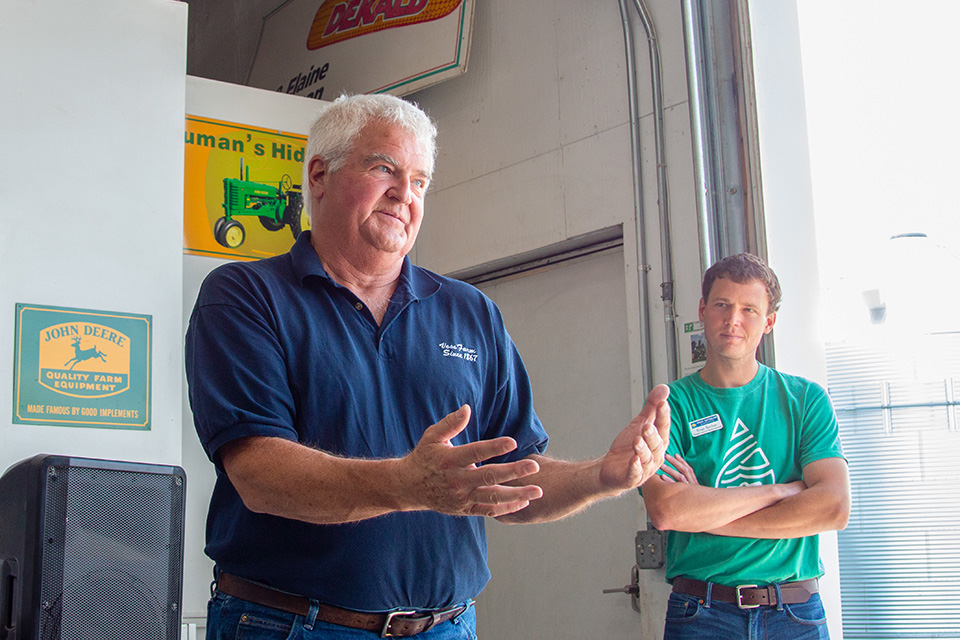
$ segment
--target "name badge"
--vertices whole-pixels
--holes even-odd
[[[695,437],[710,433],[724,428],[722,422],[718,414],[714,414],[697,420],[696,420],[689,423],[693,436]]]

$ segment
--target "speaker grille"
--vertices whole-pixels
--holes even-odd
[[[176,640],[179,636],[182,549],[183,479],[176,475],[72,466],[52,466],[47,469],[43,545],[40,628],[42,640]]]

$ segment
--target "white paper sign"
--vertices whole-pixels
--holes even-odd
[[[473,16],[473,0],[289,0],[265,18],[253,64],[247,80],[249,86],[331,101],[341,93],[386,93],[404,95],[466,72]]]

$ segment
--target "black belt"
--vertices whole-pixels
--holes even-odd
[[[412,636],[428,630],[436,625],[457,617],[469,609],[469,604],[434,610],[397,610],[384,613],[369,613],[359,612],[321,603],[316,618],[325,622],[379,633],[381,637],[403,637]],[[283,591],[225,573],[220,571],[215,588],[222,593],[254,603],[306,617],[311,612],[311,599]]]
[[[735,604],[740,608],[753,608],[765,605],[778,605],[777,589],[776,585],[760,586],[754,584],[732,587],[713,583],[710,593],[711,600]],[[782,603],[787,604],[798,604],[806,602],[819,590],[817,578],[778,584]],[[673,584],[673,592],[694,596],[700,598],[706,598],[708,583],[683,577],[676,577]]]

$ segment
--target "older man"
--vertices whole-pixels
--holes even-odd
[[[641,484],[661,465],[670,426],[665,386],[653,389],[641,414],[625,427],[602,458],[573,464],[543,456],[548,438],[533,409],[529,379],[495,305],[475,288],[413,266],[406,256],[416,240],[435,157],[435,126],[419,108],[390,95],[341,97],[322,112],[311,129],[306,152],[303,186],[313,231],[302,233],[288,254],[258,262],[228,264],[210,273],[200,292],[187,334],[186,357],[191,403],[199,436],[218,473],[208,519],[206,552],[217,564],[217,582],[209,613],[208,638],[351,638],[421,634],[424,639],[473,638],[476,619],[470,604],[488,581],[484,516],[511,522],[541,522],[560,518]]]

